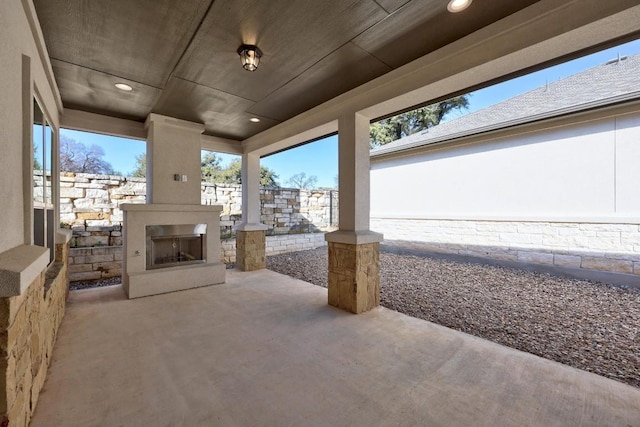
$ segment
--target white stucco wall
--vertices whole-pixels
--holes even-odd
[[[621,213],[627,213],[640,216],[640,113],[617,118],[615,135],[616,157],[616,212]]]
[[[33,84],[32,90],[39,94],[43,109],[54,127],[58,129],[59,117],[54,95],[45,74],[45,69],[40,59],[34,38],[21,0],[2,0],[0,14],[0,94],[0,117],[2,124],[0,128],[0,144],[2,151],[0,158],[0,237],[0,253],[25,243],[25,227],[24,212],[30,211],[31,207],[25,209],[23,192],[24,188],[23,165],[24,161],[23,150],[24,145],[23,128],[24,123],[23,113],[31,108],[29,103],[24,110],[23,101],[23,55],[30,57],[30,71]],[[24,1],[27,6],[32,7],[31,2]]]
[[[503,132],[501,136],[477,136],[470,139],[472,143],[448,148],[423,149],[412,155],[373,158],[371,173],[371,227],[390,240],[417,242],[423,248],[437,252],[451,253],[585,270],[592,270],[640,275],[640,107],[624,106],[617,109],[591,113]]]
[[[640,111],[631,114],[550,128],[544,130],[504,137],[456,147],[425,151],[411,156],[382,159],[373,159],[371,170],[371,218],[413,218],[524,219],[528,218],[565,220],[575,218],[617,222],[629,218],[637,220],[640,212]]]

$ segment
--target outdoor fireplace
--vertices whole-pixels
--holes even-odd
[[[206,240],[207,224],[174,224],[170,225],[148,225],[145,227],[146,235],[146,270],[204,263],[206,260]]]
[[[129,298],[135,298],[223,283],[225,278],[225,266],[220,260],[220,218],[221,206],[162,204],[121,204],[124,215],[124,230],[123,287]]]
[[[124,246],[123,269],[123,288],[130,299],[225,283],[226,265],[220,261],[220,217],[222,205],[206,206],[201,205],[200,162],[204,125],[152,113],[148,116],[145,126],[147,137],[147,204],[124,203],[119,206],[123,213],[123,238]]]

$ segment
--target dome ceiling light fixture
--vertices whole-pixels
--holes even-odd
[[[242,44],[238,49],[237,53],[240,55],[243,68],[249,71],[255,71],[258,67],[262,53],[258,47],[254,45],[246,45]]]
[[[466,9],[471,5],[472,1],[473,0],[450,0],[448,3],[447,8],[449,12],[454,13],[460,12]]]

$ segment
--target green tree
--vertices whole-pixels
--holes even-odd
[[[238,159],[231,162],[225,167],[221,169],[216,178],[214,182],[222,183],[237,184],[241,184],[241,160]]]
[[[305,189],[314,189],[316,186],[318,178],[315,175],[307,176],[304,172],[293,175],[287,180],[287,184],[294,188]]]
[[[370,144],[372,148],[389,143],[393,141],[431,127],[438,125],[441,121],[449,112],[468,108],[468,99],[469,95],[463,95],[446,100],[384,119],[372,124],[370,128]]]
[[[241,184],[241,159],[238,159],[231,162],[224,168],[220,172],[216,181],[216,182],[237,184]],[[274,171],[266,167],[262,166],[260,172],[261,174],[260,185],[267,187],[276,187],[280,185],[277,183],[278,176]]]
[[[265,187],[279,187],[277,180],[279,176],[272,170],[266,167],[261,167],[261,173],[260,184]]]
[[[201,177],[202,181],[211,182],[215,182],[222,169],[220,165],[220,160],[216,154],[210,152],[202,153],[201,160]]]
[[[96,145],[87,146],[83,143],[63,135],[60,138],[60,170],[66,172],[101,174],[114,174],[114,170],[111,164],[103,159],[104,155],[104,151],[100,146]]]
[[[136,168],[132,171],[130,172],[129,176],[141,178],[145,178],[146,176],[146,153],[141,153],[135,157],[136,161]]]
[[[225,167],[220,166],[221,159],[213,153],[207,153],[201,156],[201,176],[203,181],[220,183],[241,184],[241,160],[239,159],[232,161]],[[270,169],[265,167],[261,167],[261,178],[260,182],[261,186],[274,187],[280,186],[277,181],[278,175]],[[138,177],[146,177],[146,156],[144,153],[136,156],[137,167],[131,174],[131,176]]]

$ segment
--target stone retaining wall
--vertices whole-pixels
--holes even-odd
[[[56,248],[56,262],[40,274],[22,295],[0,299],[0,349],[2,353],[0,375],[0,426],[27,426],[35,410],[40,392],[44,384],[58,330],[64,316],[68,287],[67,264],[68,244],[58,244]]]
[[[78,281],[102,279],[121,276],[122,274],[122,268],[123,246],[108,246],[104,247],[70,248],[69,269],[70,281]]]
[[[324,233],[308,233],[304,234],[269,236],[266,237],[266,256],[278,254],[313,249],[326,245],[324,238]],[[222,241],[221,249],[222,251],[221,260],[226,263],[232,263],[236,261],[236,243],[235,239],[227,239]]]
[[[62,172],[60,178],[60,221],[71,226],[88,228],[104,226],[121,225],[123,218],[123,213],[120,207],[123,203],[146,203],[146,179],[140,178]]]
[[[536,264],[542,264],[581,269],[640,275],[640,224],[565,223],[561,222],[515,221],[434,220],[428,219],[391,219],[371,218],[371,229],[383,233],[386,240],[400,240],[420,243],[421,247],[435,252],[452,253]]]
[[[121,237],[119,228],[123,220],[123,213],[120,207],[123,203],[146,203],[146,179],[140,178],[63,172],[60,178],[60,221],[74,231],[77,246],[91,246],[95,244],[110,245],[119,244],[116,239]],[[338,216],[338,192],[334,190],[305,190],[286,188],[261,188],[262,215],[261,222],[269,227],[267,234],[272,235],[280,234],[312,232],[335,229]],[[241,222],[241,211],[242,189],[240,185],[201,182],[201,201],[203,205],[220,204],[223,208],[221,215],[221,237],[232,237],[234,227]],[[35,187],[34,192],[42,191],[42,180],[39,187]],[[98,227],[116,227],[110,230],[101,229]],[[98,234],[107,230],[109,234]]]
[[[338,190],[305,190],[286,188],[268,188],[264,187],[260,189],[261,209],[261,223],[268,227],[267,235],[293,234],[332,230],[336,228],[338,223]],[[241,222],[241,210],[242,190],[240,185],[206,183],[202,182],[202,204],[207,205],[219,204],[223,206],[221,217],[221,237],[232,237],[234,228]]]
[[[113,246],[111,247],[71,248],[69,252],[69,281],[75,281],[94,280],[122,276],[122,261],[123,251],[122,246]],[[316,248],[325,245],[324,233],[308,233],[302,234],[266,236],[266,255],[272,255]],[[236,259],[236,244],[235,239],[224,239],[221,243],[221,260],[226,263],[234,263]]]

